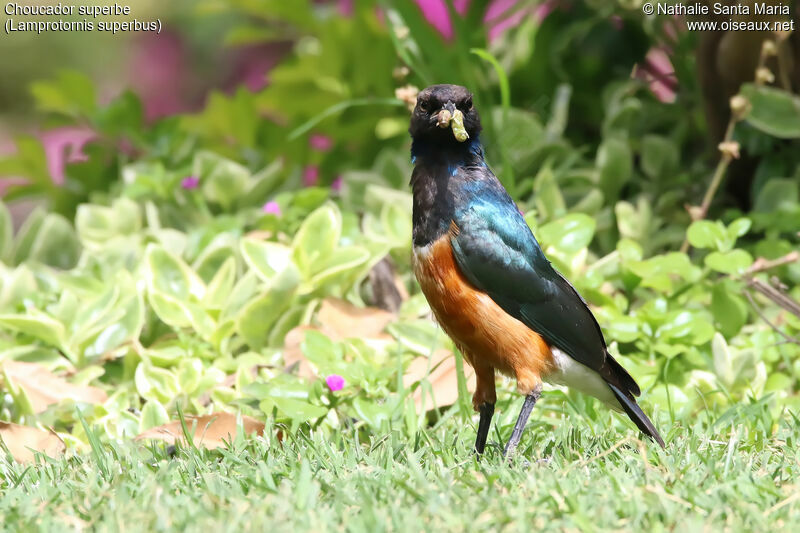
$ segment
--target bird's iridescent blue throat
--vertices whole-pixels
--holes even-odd
[[[413,140],[411,147],[411,164],[445,165],[453,175],[459,166],[486,166],[483,149],[480,138],[476,136],[463,143],[440,143],[427,140]]]

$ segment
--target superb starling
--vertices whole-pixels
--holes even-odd
[[[419,93],[408,130],[412,136],[413,244],[413,265],[415,274],[437,320],[475,371],[477,381],[472,405],[480,414],[475,450],[483,453],[496,400],[495,370],[516,379],[518,391],[526,397],[504,454],[510,454],[516,448],[530,413],[541,393],[543,381],[567,386],[596,397],[614,409],[624,411],[642,432],[664,446],[661,436],[635,400],[641,390],[629,373],[609,354],[601,329],[589,308],[573,286],[552,267],[511,197],[487,166],[479,136],[482,127],[469,90],[457,85],[432,85]]]

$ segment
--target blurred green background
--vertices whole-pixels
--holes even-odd
[[[800,113],[797,34],[686,31],[682,18],[642,15],[640,1],[353,1],[208,0],[193,2],[136,2],[134,17],[163,20],[163,32],[105,36],[95,33],[3,35],[0,43],[0,172],[4,207],[0,212],[0,362],[27,363],[78,386],[100,388],[103,402],[70,395],[39,403],[25,380],[4,367],[3,420],[52,426],[73,447],[89,442],[72,404],[109,439],[127,438],[174,418],[179,405],[188,413],[237,410],[296,429],[312,427],[331,432],[353,424],[364,433],[397,426],[412,436],[428,421],[431,398],[468,417],[467,383],[460,372],[447,372],[446,386],[411,371],[415,362],[455,350],[434,324],[410,271],[410,223],[408,109],[418,90],[431,83],[460,83],[472,89],[486,128],[482,136],[490,165],[512,194],[554,264],[575,284],[595,311],[612,349],[646,389],[645,402],[664,421],[706,412],[735,419],[737,401],[758,398],[774,413],[797,407],[800,372],[800,264],[797,256],[800,222]],[[609,416],[589,399],[556,389],[546,423],[559,426],[572,411],[593,418]],[[334,392],[317,377],[343,376],[346,387]],[[506,386],[500,405],[516,401]],[[330,324],[338,319],[355,325],[343,330]]]

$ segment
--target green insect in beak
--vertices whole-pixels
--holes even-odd
[[[455,137],[459,142],[463,142],[467,140],[469,136],[464,126],[464,119],[463,114],[460,110],[456,109],[453,114],[451,122],[451,127]]]

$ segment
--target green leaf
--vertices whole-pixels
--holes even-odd
[[[134,374],[134,381],[136,389],[140,396],[150,401],[156,401],[162,403],[169,403],[179,394],[180,388],[176,377],[173,372],[141,362],[137,367]]]
[[[295,268],[292,259],[292,248],[277,243],[248,238],[242,238],[240,245],[240,250],[246,263],[258,276],[263,282],[269,282],[279,274],[289,268]]]
[[[628,143],[622,139],[610,138],[602,143],[598,149],[595,164],[598,170],[598,184],[606,199],[614,202],[618,197],[621,190],[631,177],[633,169],[633,155]]]
[[[439,344],[443,340],[442,335],[433,323],[427,320],[416,320],[414,321],[400,322],[390,323],[387,327],[387,331],[397,339],[400,344],[412,351],[421,355],[429,355]]]
[[[151,289],[148,293],[148,300],[155,313],[164,323],[177,328],[181,328],[190,327],[192,323],[190,313],[181,301],[167,294]]]
[[[382,225],[391,243],[398,247],[403,247],[410,245],[410,241],[412,232],[412,223],[410,211],[402,206],[392,203],[386,203],[381,210],[381,219]]]
[[[641,154],[641,164],[643,172],[649,177],[653,179],[666,178],[677,170],[679,162],[679,155],[675,141],[665,137],[656,135],[647,135],[642,139]]]
[[[370,259],[370,253],[365,249],[359,246],[349,246],[335,250],[327,256],[316,263],[312,272],[314,276],[309,280],[312,287],[320,287],[336,276],[358,268]]]
[[[25,298],[30,298],[39,292],[39,285],[33,273],[27,265],[21,265],[16,268],[4,274],[0,288],[0,309],[9,306],[13,306],[21,304]]]
[[[236,260],[237,252],[231,242],[229,242],[228,235],[224,235],[219,237],[206,247],[192,264],[191,267],[205,283],[210,283],[214,277],[228,260],[233,259],[235,272],[237,262]]]
[[[562,252],[569,253],[575,253],[587,247],[591,241],[595,232],[596,223],[594,219],[586,215],[577,213],[568,215],[557,220],[544,225],[539,228],[537,233],[544,246],[551,246]]]
[[[626,201],[617,202],[614,209],[618,229],[622,237],[631,239],[639,242],[643,242],[651,237],[652,209],[648,201],[641,197],[636,206]]]
[[[193,163],[193,174],[199,178],[204,195],[209,201],[217,203],[226,209],[230,209],[238,199],[242,196],[249,186],[250,172],[242,165],[211,152],[201,151],[196,154]]]
[[[39,340],[54,347],[61,348],[65,346],[66,331],[63,324],[49,316],[34,309],[30,309],[26,314],[4,314],[0,315],[0,326],[15,331],[19,332]]]
[[[165,407],[159,402],[155,400],[146,401],[141,411],[141,416],[139,428],[140,433],[152,428],[165,424],[169,421],[169,416]]]
[[[96,96],[93,83],[87,76],[79,72],[71,70],[64,70],[59,73],[54,80],[34,82],[31,86],[31,92],[36,102],[37,108],[43,111],[62,113],[66,115],[87,117],[93,115],[96,109]]]
[[[800,97],[783,90],[771,87],[755,85],[749,82],[741,86],[740,93],[751,103],[751,108],[745,120],[756,128],[772,136],[787,139],[800,138]]]
[[[662,340],[680,339],[694,345],[701,345],[709,341],[713,336],[715,330],[709,321],[700,313],[683,310],[668,312],[667,321],[657,329],[656,337]]]
[[[183,260],[162,248],[155,245],[149,245],[145,253],[145,262],[148,287],[153,291],[159,292],[181,301],[188,301],[191,297],[199,300],[204,296],[205,287],[202,281]]]
[[[470,48],[470,53],[474,54],[486,61],[492,66],[497,76],[501,95],[501,104],[503,109],[507,111],[510,107],[510,91],[508,77],[504,69],[496,58],[487,50],[480,48]]]
[[[615,310],[608,307],[599,307],[595,313],[599,322],[602,324],[603,330],[607,336],[607,339],[625,343],[633,342],[641,336],[641,327],[639,321],[636,317],[623,314]]]
[[[124,197],[114,201],[110,207],[91,204],[83,204],[77,207],[75,219],[75,227],[80,240],[84,243],[98,246],[121,235],[132,235],[141,230],[142,226],[141,213],[138,204]]]
[[[720,330],[726,338],[731,338],[738,334],[741,329],[746,322],[747,318],[747,304],[745,300],[734,291],[740,292],[741,288],[730,283],[719,282],[715,284],[712,290],[712,297],[710,309]]]
[[[300,281],[298,273],[295,269],[287,269],[274,280],[266,292],[248,303],[241,311],[236,321],[236,331],[243,336],[251,347],[255,349],[262,348],[269,336],[271,327],[289,306],[292,302],[292,297]]]
[[[343,359],[343,351],[341,345],[333,341],[325,335],[315,330],[306,331],[301,346],[301,350],[308,360],[324,373],[330,366]]]
[[[305,422],[319,419],[328,413],[328,409],[324,407],[319,406],[303,401],[291,398],[277,397],[273,397],[261,403],[274,405],[280,413],[294,421],[301,422]]]
[[[733,244],[730,241],[728,233],[721,222],[715,221],[700,220],[692,223],[689,227],[687,233],[687,237],[691,245],[697,248],[710,248],[723,251],[730,248]]]
[[[70,269],[76,265],[81,251],[81,246],[71,224],[61,215],[54,213],[50,213],[45,218],[30,245],[27,258],[60,269]]]
[[[233,289],[236,279],[236,260],[231,256],[217,272],[208,285],[205,295],[202,301],[203,306],[207,309],[222,309],[225,305]]]
[[[198,305],[192,302],[179,300],[171,295],[154,290],[148,290],[148,299],[153,310],[164,323],[176,328],[191,327],[205,339],[209,340],[216,330],[216,325],[213,319]]]
[[[334,250],[340,238],[342,229],[342,217],[337,207],[333,204],[327,203],[313,212],[306,218],[293,239],[294,258],[296,263],[303,273],[310,273],[318,269],[314,269],[313,265],[318,262],[325,261]]]
[[[705,265],[716,271],[727,274],[742,274],[753,262],[753,257],[747,252],[740,249],[736,249],[726,252],[711,252],[705,259]]]
[[[115,302],[111,312],[106,315],[102,321],[98,321],[92,329],[89,336],[81,335],[81,340],[73,339],[72,343],[83,349],[85,357],[99,357],[118,347],[127,341],[139,338],[145,322],[145,308],[142,294],[133,291],[129,294],[125,295]]]
[[[28,258],[31,249],[46,216],[44,209],[37,207],[34,211],[30,213],[28,217],[22,225],[17,234],[13,261],[15,265],[24,261]]]
[[[778,179],[772,178],[759,191],[757,195],[754,207],[754,211],[762,213],[775,213],[779,211],[792,211],[800,200],[800,185],[797,180],[787,179]]]
[[[3,202],[0,200],[0,263],[10,264],[11,256],[14,247],[13,238],[13,227],[10,213]]]
[[[537,210],[545,220],[552,220],[567,213],[566,204],[551,168],[547,164],[540,169],[534,180],[534,197]]]
[[[696,281],[701,275],[700,269],[691,263],[689,257],[685,254],[676,252],[666,254],[653,257],[644,261],[630,262],[627,265],[630,270],[642,279],[641,284],[646,287],[650,287],[659,291],[667,293],[672,292],[673,288],[672,276],[676,276],[688,282]]]
[[[752,221],[748,218],[741,217],[735,220],[728,226],[727,231],[729,237],[735,241],[739,237],[743,236],[748,232],[752,225]]]
[[[386,404],[379,404],[373,401],[357,396],[353,402],[353,407],[359,419],[363,420],[372,428],[376,430],[380,430],[384,424],[390,420],[390,412],[391,406]]]
[[[733,368],[732,360],[728,346],[726,341],[722,334],[716,333],[713,338],[712,345],[712,350],[715,373],[722,383],[729,386],[733,384],[735,380],[735,374]]]

